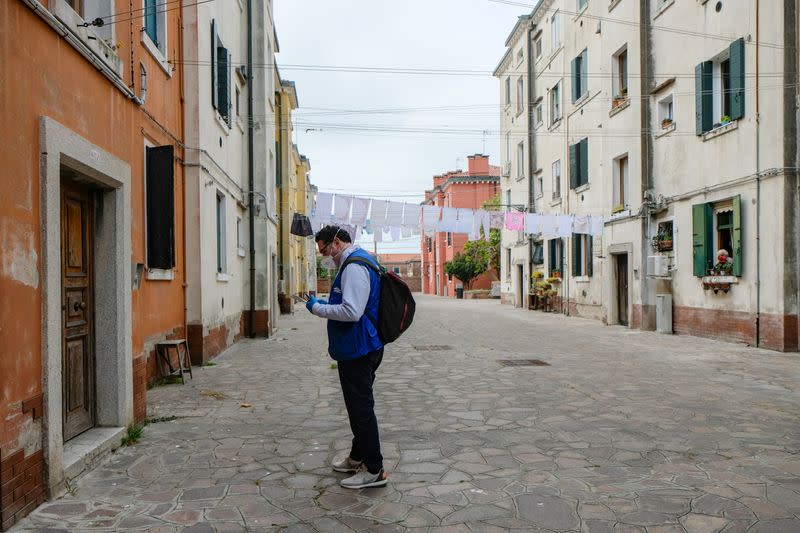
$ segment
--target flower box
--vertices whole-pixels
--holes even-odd
[[[658,251],[662,252],[671,251],[673,250],[673,241],[670,239],[664,239],[656,241],[656,246]]]
[[[738,278],[734,276],[720,275],[711,275],[702,277],[703,289],[706,290],[712,290],[717,294],[720,290],[726,293],[728,292],[733,284],[738,284]]]

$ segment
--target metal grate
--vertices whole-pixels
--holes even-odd
[[[418,351],[439,351],[450,350],[453,348],[448,345],[423,345],[419,346],[414,346],[414,349]]]
[[[503,366],[509,367],[528,366],[550,366],[550,364],[540,360],[536,359],[512,359],[510,360],[496,360]]]

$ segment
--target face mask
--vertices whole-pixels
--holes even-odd
[[[334,259],[330,256],[324,256],[321,260],[321,266],[326,269],[329,270],[334,270],[337,266]]]

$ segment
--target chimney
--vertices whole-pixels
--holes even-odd
[[[470,176],[481,175],[489,175],[490,171],[489,164],[489,156],[481,154],[477,154],[468,156],[468,173]]]

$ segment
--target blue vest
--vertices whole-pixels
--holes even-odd
[[[357,322],[344,322],[329,319],[327,325],[329,344],[329,355],[336,360],[349,360],[358,358],[378,350],[383,347],[377,331],[379,298],[380,298],[380,277],[375,271],[361,264],[361,268],[367,268],[370,278],[370,292],[367,304],[363,315]],[[341,277],[344,269],[340,269],[331,287],[329,301],[330,305],[338,305],[342,303]],[[361,257],[375,264],[374,260],[365,250],[357,249],[346,258]],[[346,266],[346,268],[359,268],[357,263]]]

